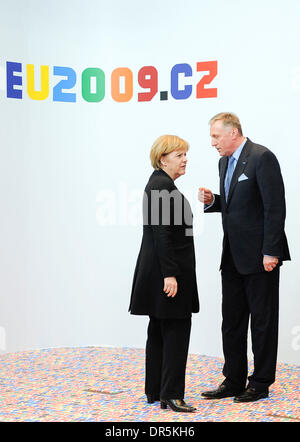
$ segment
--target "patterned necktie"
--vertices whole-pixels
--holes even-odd
[[[228,164],[226,177],[225,182],[225,194],[226,202],[227,202],[230,185],[232,177],[234,170],[235,162],[235,158],[232,156],[230,156]]]

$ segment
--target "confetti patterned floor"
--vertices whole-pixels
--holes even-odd
[[[300,366],[283,364],[278,365],[276,382],[271,388],[269,398],[250,404],[234,404],[231,398],[215,401],[201,399],[201,391],[214,387],[222,381],[222,359],[189,354],[186,383],[186,401],[198,408],[194,414],[175,413],[170,410],[161,410],[158,401],[154,404],[147,404],[143,391],[144,369],[144,351],[140,349],[118,348],[84,347],[76,348],[51,349],[5,354],[0,357],[0,422],[7,422],[82,422],[86,421],[103,422],[215,422],[219,421],[250,422],[269,421],[300,422]]]

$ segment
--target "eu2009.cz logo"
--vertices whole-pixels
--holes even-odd
[[[148,102],[154,99],[161,101],[166,101],[170,99],[185,100],[191,97],[198,99],[217,97],[217,88],[211,85],[218,72],[218,61],[209,61],[197,62],[192,66],[187,63],[176,64],[171,68],[169,78],[170,85],[159,85],[159,74],[157,68],[153,66],[142,66],[136,74],[128,67],[116,67],[108,76],[100,67],[89,67],[83,70],[79,78],[75,70],[71,67],[59,66],[39,65],[29,64],[24,65],[18,62],[6,61],[6,98],[20,99],[24,98],[25,89],[29,98],[33,100],[46,100],[52,96],[52,100],[58,102],[76,102],[80,98],[87,102],[101,102],[106,97],[110,97],[114,101],[119,103],[134,100],[141,102]],[[50,94],[50,74],[53,86]],[[23,82],[24,73],[27,80]],[[80,92],[73,90],[80,88]]]

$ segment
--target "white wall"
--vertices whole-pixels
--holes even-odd
[[[222,356],[220,325],[221,292],[219,268],[222,235],[220,215],[203,215],[196,198],[198,186],[203,185],[218,191],[217,152],[210,147],[208,120],[215,113],[226,110],[236,112],[240,117],[245,135],[273,150],[280,162],[286,186],[287,214],[286,230],[293,260],[282,267],[281,287],[279,361],[300,364],[299,271],[298,201],[300,192],[298,123],[300,90],[299,29],[300,1],[254,0],[249,3],[231,0],[189,1],[167,0],[148,3],[137,1],[53,0],[50,4],[36,0],[0,0],[0,85],[1,141],[0,182],[1,195],[0,240],[0,348],[3,353],[35,348],[98,345],[144,347],[147,318],[130,316],[127,312],[134,268],[141,241],[140,196],[150,172],[149,149],[155,138],[164,133],[176,133],[190,142],[188,171],[175,184],[189,196],[200,231],[195,239],[201,312],[194,316],[190,352]],[[90,66],[104,70],[106,81],[106,97],[100,103],[88,103],[81,97],[81,72]],[[140,67],[154,65],[158,72],[158,91],[169,90],[169,101],[160,101],[159,93],[149,102],[137,102],[137,93],[142,91],[138,85],[137,75]],[[58,80],[53,74],[53,66],[71,67],[77,73],[77,82],[71,92],[76,93],[77,102],[53,102],[52,91]],[[26,86],[26,64],[36,65],[37,89],[40,65],[48,65],[50,72],[50,93],[47,99],[40,101],[29,99]],[[110,95],[110,74],[117,67],[128,67],[133,73],[133,99],[124,103],[115,102]],[[182,83],[193,84],[193,95],[183,101],[170,97],[170,73],[173,66],[180,63],[190,64],[194,74]],[[194,88],[203,75],[196,71],[196,62],[218,60],[218,74],[209,87],[218,88],[218,97],[197,99]],[[23,99],[7,98],[6,61],[22,63]],[[115,217],[103,222],[104,212]],[[111,197],[109,211],[107,195]]]

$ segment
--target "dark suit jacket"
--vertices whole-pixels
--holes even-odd
[[[250,274],[264,271],[263,262],[263,255],[267,255],[279,257],[280,263],[285,260],[290,260],[290,255],[284,228],[286,211],[284,186],[279,164],[275,156],[270,150],[248,139],[241,153],[232,178],[227,204],[225,198],[224,183],[228,161],[228,157],[222,157],[219,162],[220,188],[220,195],[215,195],[215,203],[210,207],[205,209],[205,212],[221,212],[224,232],[223,249],[222,257],[228,241],[236,268],[242,274]],[[243,173],[249,179],[239,180]],[[221,268],[224,263],[221,259]]]
[[[134,274],[130,305],[129,310],[132,314],[153,316],[157,318],[180,318],[189,317],[191,313],[199,311],[199,306],[195,268],[195,260],[194,245],[192,233],[192,213],[189,203],[178,190],[170,176],[161,169],[153,172],[145,188],[143,206],[143,215],[144,221],[142,242]],[[163,290],[164,284],[164,277],[175,276],[178,284],[178,291],[174,298],[168,298]]]

